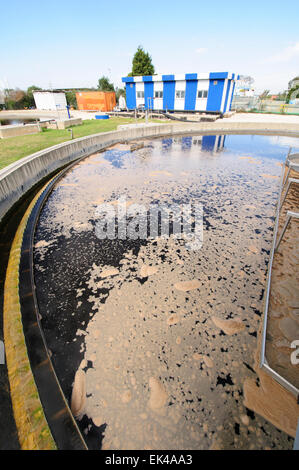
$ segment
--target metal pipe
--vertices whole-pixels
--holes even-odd
[[[265,352],[266,338],[267,326],[268,312],[270,292],[271,278],[271,274],[273,262],[275,243],[277,235],[279,220],[279,213],[280,203],[282,192],[282,186],[285,169],[285,161],[282,168],[282,172],[280,182],[280,191],[277,204],[276,213],[276,218],[274,227],[273,240],[271,250],[269,263],[267,280],[266,287],[266,293],[264,313],[262,335],[261,349],[260,356],[260,367],[262,368],[264,364],[265,360]]]

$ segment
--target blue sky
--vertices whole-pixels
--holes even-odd
[[[219,0],[204,1],[198,0],[110,0],[51,0],[44,2],[37,0],[0,0],[0,85],[24,88],[33,84],[46,88],[96,86],[98,78],[106,74],[117,86],[121,86],[121,78],[130,71],[132,58],[139,44],[150,53],[157,73],[180,73],[222,71],[229,71],[252,76],[255,80],[254,87],[258,92],[268,88],[274,93],[287,88],[288,81],[299,73],[299,0],[253,0],[249,1]]]

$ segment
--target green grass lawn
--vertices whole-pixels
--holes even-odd
[[[48,147],[70,140],[70,132],[67,130],[52,130],[44,129],[42,133],[15,137],[4,139],[0,139],[0,169],[1,169],[19,159]],[[115,130],[119,124],[134,123],[135,119],[114,117],[107,120],[89,120],[83,121],[82,125],[72,127],[73,131],[73,137],[77,138],[102,132],[105,132]],[[143,121],[138,119],[138,123]],[[161,122],[156,120],[152,122]]]

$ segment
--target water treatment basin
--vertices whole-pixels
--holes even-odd
[[[123,449],[292,449],[293,439],[244,406],[243,383],[248,377],[260,381],[254,369],[257,333],[260,326],[281,168],[289,146],[299,147],[299,140],[294,138],[230,135],[226,136],[193,136],[146,140],[119,144],[88,157],[78,163],[56,184],[39,217],[34,240],[34,274],[42,327],[61,386],[70,404],[73,391],[73,411],[90,448]],[[174,230],[167,236],[139,237],[100,237],[103,208],[111,214],[106,220],[119,226],[119,200],[127,213],[127,224],[134,222],[133,210],[161,206],[167,210],[171,205],[202,207],[203,236],[192,245]],[[142,224],[142,216],[134,227],[137,234]],[[172,227],[181,218],[173,214]]]

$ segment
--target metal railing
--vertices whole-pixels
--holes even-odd
[[[268,374],[285,388],[293,394],[299,400],[299,389],[269,366],[266,356],[266,343],[267,325],[269,305],[271,284],[271,280],[273,261],[275,251],[277,250],[289,225],[292,218],[299,219],[299,213],[291,211],[287,211],[286,216],[286,220],[278,239],[278,228],[281,208],[286,198],[286,193],[282,201],[282,195],[284,188],[288,181],[290,182],[287,187],[287,192],[291,184],[295,182],[293,178],[289,179],[288,178],[290,172],[288,170],[286,178],[284,178],[286,165],[290,168],[290,164],[292,167],[292,161],[295,156],[299,158],[299,154],[295,154],[291,155],[291,149],[290,149],[286,158],[285,164],[283,165],[280,183],[280,190],[278,199],[274,229],[272,248],[271,248],[268,274],[266,286],[266,297],[265,301],[261,348],[260,357],[260,367],[265,370]]]

